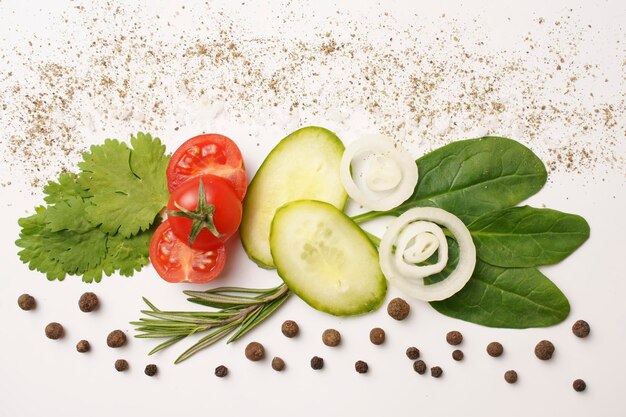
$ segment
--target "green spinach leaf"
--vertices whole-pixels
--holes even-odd
[[[476,246],[478,257],[489,264],[504,267],[531,267],[556,263],[567,257],[588,239],[590,231],[589,226],[585,219],[577,215],[560,212],[555,210],[534,208],[527,206],[509,208],[489,213],[482,216],[468,226]]]

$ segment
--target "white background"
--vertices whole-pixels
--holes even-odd
[[[559,265],[541,269],[567,294],[573,310],[564,323],[547,329],[511,330],[486,328],[441,316],[426,304],[412,300],[410,317],[402,322],[394,322],[383,310],[357,318],[336,318],[314,311],[294,296],[262,326],[233,345],[219,344],[176,366],[172,361],[189,344],[188,340],[150,358],[146,354],[156,343],[132,338],[133,331],[128,322],[139,318],[143,295],[165,310],[190,308],[180,291],[193,287],[173,285],[160,280],[150,266],[131,278],[111,277],[91,286],[71,277],[62,282],[51,282],[19,262],[14,242],[19,232],[16,220],[41,202],[41,195],[15,174],[11,185],[2,189],[0,225],[0,316],[3,320],[0,341],[0,416],[75,415],[106,416],[135,413],[154,416],[198,414],[319,415],[523,415],[618,416],[626,414],[624,345],[626,341],[626,283],[623,266],[626,203],[623,166],[599,163],[580,172],[554,171],[544,189],[527,203],[584,215],[591,227],[591,238],[581,249]],[[410,11],[424,25],[446,12],[470,27],[481,25],[487,44],[518,54],[522,47],[521,40],[539,15],[549,22],[568,16],[593,22],[600,43],[588,42],[581,53],[601,66],[613,82],[596,81],[599,93],[624,95],[623,56],[625,12],[621,2],[588,2],[570,7],[571,2],[498,2],[488,7],[474,0],[461,3],[439,2],[420,6],[411,2],[368,3],[368,12],[362,15],[356,2],[340,6],[346,14],[373,22],[385,10],[400,20]],[[11,48],[30,36],[53,39],[49,54],[54,54],[60,13],[72,13],[73,2],[11,2],[0,0],[0,40],[3,54],[11,55]],[[283,22],[280,5],[220,5],[261,37],[275,32],[295,36],[339,8],[332,3],[303,5],[302,21]],[[236,139],[254,133],[256,140],[239,141],[251,177],[269,150],[290,130],[282,125],[261,128],[224,118],[215,122],[216,129]],[[229,264],[220,285],[270,287],[280,282],[274,272],[257,269],[236,241],[231,244]],[[189,21],[173,19],[168,26],[152,17],[179,7],[171,2],[140,2],[137,10],[145,12],[144,25],[163,25],[161,36],[174,38]],[[440,365],[445,371],[441,379],[416,375],[404,353],[407,346],[418,346],[428,366]],[[142,128],[131,121],[113,125],[102,116],[106,132],[83,138],[86,144],[99,142],[106,136],[126,137],[127,133]],[[176,132],[166,121],[160,135],[171,150],[198,131],[192,121]],[[84,314],[77,308],[78,297],[85,291],[96,291],[103,305],[96,313]],[[464,334],[462,363],[451,360],[452,347],[445,343],[445,333],[455,328]],[[256,339],[265,345],[268,358],[258,364],[247,361],[242,353],[246,343]],[[534,357],[533,348],[540,339],[551,339],[557,348],[553,360],[543,363]],[[118,327],[129,334],[128,346],[116,350],[106,347],[106,334]],[[341,330],[344,342],[336,349],[322,345],[320,335],[326,327]],[[611,138],[595,138],[588,149],[602,148],[604,141],[613,141],[617,158],[624,158],[624,132]],[[43,327],[53,320],[65,324],[66,336],[58,342],[46,339]],[[318,116],[314,122],[336,129],[342,138],[369,126],[340,125]],[[571,324],[580,317],[590,323],[593,331],[588,339],[577,339],[570,331]],[[299,337],[287,340],[280,332],[280,324],[287,319],[297,320],[302,331]],[[36,311],[23,312],[16,305],[17,297],[27,291],[39,301]],[[369,329],[382,326],[387,332],[387,343],[377,347],[368,342]],[[491,358],[484,352],[487,343],[500,340],[506,351],[501,358]],[[288,365],[282,374],[269,368],[272,356],[282,356]],[[326,365],[322,371],[311,371],[308,360],[314,355],[323,356]],[[79,339],[89,339],[93,350],[87,354],[76,353],[74,346]],[[370,372],[364,376],[354,372],[354,361],[361,359],[369,362]],[[574,393],[571,384],[575,378],[583,378],[589,387],[585,393]],[[506,385],[502,376],[510,368],[519,373],[518,384]],[[113,362],[122,357],[130,362],[129,372],[116,373]],[[142,371],[147,363],[158,363],[159,375],[149,379]],[[212,373],[222,363],[231,370],[227,378],[217,379]],[[539,154],[551,145],[549,141],[529,144]],[[390,288],[388,300],[401,294]],[[189,10],[201,9],[201,3],[191,3]],[[333,28],[338,34],[351,28]],[[3,175],[10,174],[8,166],[3,166]],[[622,124],[626,115],[616,114]],[[22,69],[0,67],[2,71]]]

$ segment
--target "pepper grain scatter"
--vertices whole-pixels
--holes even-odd
[[[341,342],[341,336],[339,332],[337,330],[333,329],[328,329],[324,331],[322,335],[322,339],[323,343],[327,346],[334,347],[338,346]]]
[[[463,335],[458,331],[451,331],[447,333],[446,338],[447,343],[454,346],[461,344],[463,340]]]
[[[442,376],[443,372],[442,368],[438,366],[436,366],[431,368],[431,376],[435,378],[438,378]]]
[[[285,367],[285,363],[283,359],[279,357],[274,357],[272,360],[271,365],[272,369],[279,372],[283,371]]]
[[[581,392],[585,390],[586,388],[586,384],[584,380],[580,379],[575,379],[577,380],[573,381],[573,389],[578,392]]]
[[[588,336],[590,332],[590,327],[588,323],[586,321],[582,320],[578,320],[573,324],[572,329],[573,334],[580,338],[584,338]]]
[[[90,349],[90,343],[86,340],[82,340],[78,342],[76,346],[76,350],[81,353],[84,353],[89,351]]]
[[[121,372],[126,371],[129,367],[129,365],[127,361],[123,359],[119,359],[117,360],[116,360],[114,365],[116,370],[119,372]]]
[[[459,361],[463,360],[464,356],[464,355],[463,351],[457,349],[452,352],[452,357],[455,361]]]
[[[145,366],[144,372],[146,375],[151,377],[156,375],[158,371],[157,365],[153,364],[149,364]]]
[[[361,374],[366,373],[367,373],[369,368],[367,363],[361,360],[358,360],[355,364],[355,368],[356,372]]]
[[[97,309],[99,305],[99,300],[96,294],[92,292],[84,292],[79,299],[79,307],[82,312],[91,312]]]
[[[36,301],[34,297],[29,294],[23,294],[18,297],[18,305],[21,309],[26,311],[34,309],[36,306]]]
[[[503,345],[498,342],[492,342],[487,345],[487,346],[486,350],[489,355],[493,357],[498,357],[502,355],[503,351]]]
[[[311,368],[315,370],[319,370],[323,368],[324,364],[324,362],[323,358],[316,356],[315,356],[311,359],[310,364]]]
[[[63,326],[59,323],[55,322],[50,322],[45,328],[45,335],[50,339],[56,340],[64,336],[64,330]]]
[[[216,367],[214,372],[216,377],[222,378],[228,375],[228,369],[227,367],[223,365],[220,365]]]
[[[547,360],[551,359],[554,353],[555,349],[554,345],[550,341],[546,340],[541,340],[536,346],[534,351],[537,358],[543,360]]]
[[[298,335],[299,331],[299,327],[297,323],[295,321],[291,320],[286,320],[282,325],[281,330],[284,336],[289,337],[287,338],[292,338]]]
[[[127,338],[124,332],[120,330],[115,330],[111,332],[110,332],[108,336],[107,337],[107,345],[112,348],[117,348],[121,347],[125,345],[127,341]]]
[[[518,376],[516,371],[514,370],[509,370],[505,372],[504,377],[505,381],[510,384],[513,384],[517,382]]]
[[[264,358],[265,354],[265,350],[262,344],[255,342],[251,342],[246,346],[245,351],[245,357],[251,361],[259,361]]]
[[[369,338],[370,338],[371,343],[375,344],[376,345],[380,345],[384,343],[385,339],[385,333],[383,329],[379,328],[373,328],[370,332]]]
[[[413,363],[413,367],[414,371],[421,375],[425,373],[427,368],[427,367],[424,361],[420,360],[418,360]]]
[[[390,316],[394,319],[400,321],[406,319],[410,312],[410,305],[406,301],[401,298],[395,298],[391,300],[387,307],[387,311]]]
[[[414,347],[410,347],[405,351],[406,355],[409,359],[414,360],[418,359],[420,356],[420,352],[418,348]]]

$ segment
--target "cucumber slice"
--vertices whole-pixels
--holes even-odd
[[[291,202],[277,210],[271,226],[270,240],[271,252],[279,274],[290,289],[313,308],[328,313],[339,316],[357,315],[374,310],[380,306],[384,299],[387,287],[385,278],[379,266],[378,251],[360,227],[341,211],[328,203],[308,200]]]
[[[243,214],[240,229],[240,237],[244,248],[249,257],[262,267],[271,269],[275,267],[271,254],[269,240],[271,222],[277,209],[288,202],[304,199],[325,201],[343,210],[347,197],[339,176],[339,167],[344,148],[343,144],[339,138],[329,130],[318,127],[305,127],[294,132],[280,141],[267,157],[250,183],[243,206]]]

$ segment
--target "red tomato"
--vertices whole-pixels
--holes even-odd
[[[149,255],[151,262],[157,272],[164,280],[174,283],[178,282],[205,283],[214,279],[220,274],[224,267],[226,258],[226,253],[223,245],[215,249],[207,251],[201,251],[193,249],[176,237],[168,220],[165,220],[157,229],[151,239]]]
[[[242,155],[236,144],[230,139],[225,136],[217,134],[207,134],[194,137],[182,144],[171,157],[166,173],[170,194],[186,181],[191,178],[206,174],[212,174],[226,179],[235,191],[240,201],[243,201],[247,188],[247,180]]]
[[[193,249],[202,250],[208,250],[220,246],[237,231],[242,218],[242,204],[228,182],[222,178],[212,175],[204,175],[191,179],[179,186],[170,196],[168,204],[168,219],[174,233],[180,240],[189,244]],[[200,196],[204,194],[204,202]]]

